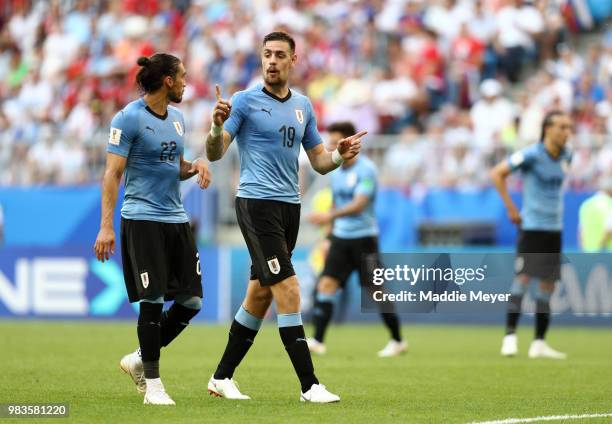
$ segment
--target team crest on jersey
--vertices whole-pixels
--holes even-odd
[[[115,145],[119,145],[121,136],[122,130],[117,128],[111,127],[110,132],[109,139],[109,143]]]
[[[269,268],[272,273],[276,275],[279,274],[280,270],[280,264],[276,256],[275,256],[268,260],[267,259],[267,263]]]
[[[295,111],[296,117],[299,123],[302,124],[303,124],[304,120],[303,111],[300,109],[296,109]]]
[[[140,274],[141,281],[143,288],[147,288],[149,284],[149,279],[148,272],[144,272]]]
[[[179,121],[173,121],[174,126],[179,136],[183,136],[184,132],[182,127]]]

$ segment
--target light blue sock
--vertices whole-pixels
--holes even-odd
[[[248,328],[254,331],[259,331],[263,321],[261,318],[256,317],[250,313],[242,306],[241,306],[237,312],[234,319],[243,326]]]
[[[281,328],[287,327],[302,326],[301,312],[295,312],[297,313],[283,314],[278,314],[277,319],[278,327]]]

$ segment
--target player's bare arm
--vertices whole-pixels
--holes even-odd
[[[368,133],[367,131],[361,131],[351,136],[338,141],[338,147],[334,152],[329,152],[320,144],[307,151],[308,158],[314,170],[323,175],[335,169],[345,161],[353,158],[359,153],[361,146],[361,138]]]
[[[507,210],[509,218],[513,223],[519,225],[521,222],[520,212],[510,197],[506,184],[506,178],[510,175],[511,171],[510,167],[505,159],[499,163],[490,171],[490,175],[495,188],[499,193]]]
[[[221,89],[217,84],[215,87],[217,100],[212,115],[212,126],[206,140],[206,153],[208,160],[213,161],[219,160],[224,155],[232,140],[230,134],[222,128],[224,123],[229,117],[231,112],[231,105],[229,101],[222,99],[221,94]]]
[[[361,194],[357,194],[350,203],[339,209],[333,209],[328,212],[319,212],[311,213],[308,217],[309,222],[316,225],[325,225],[333,221],[334,219],[345,216],[356,215],[362,212],[367,207],[370,202],[370,198],[368,196]]]
[[[107,153],[106,167],[103,180],[100,229],[94,245],[94,249],[97,259],[103,262],[109,259],[111,254],[114,254],[115,248],[115,234],[113,226],[113,216],[118,194],[119,186],[121,179],[127,163],[127,158],[113,153]]]
[[[198,176],[197,182],[200,188],[204,189],[208,188],[212,180],[212,175],[209,169],[207,161],[202,158],[198,158],[193,161],[184,160],[183,155],[180,158],[180,179],[183,180],[189,179],[195,175],[199,175]]]

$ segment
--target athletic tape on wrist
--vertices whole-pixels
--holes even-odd
[[[337,149],[332,152],[332,160],[336,165],[340,165],[344,163],[344,159],[343,158]]]
[[[223,125],[219,126],[218,126],[213,123],[211,126],[211,128],[210,132],[211,136],[216,137],[222,134],[223,130]]]

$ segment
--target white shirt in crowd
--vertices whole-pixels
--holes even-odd
[[[535,7],[527,5],[519,9],[512,5],[507,5],[498,11],[497,18],[498,38],[501,45],[506,48],[517,47],[523,47],[527,49],[533,48],[532,34],[536,34],[541,33],[544,29],[544,21],[540,12]]]
[[[499,96],[492,99],[481,99],[474,104],[470,111],[470,114],[474,128],[475,141],[478,147],[485,150],[491,147],[503,129],[512,123],[515,115],[515,107],[508,99]]]

